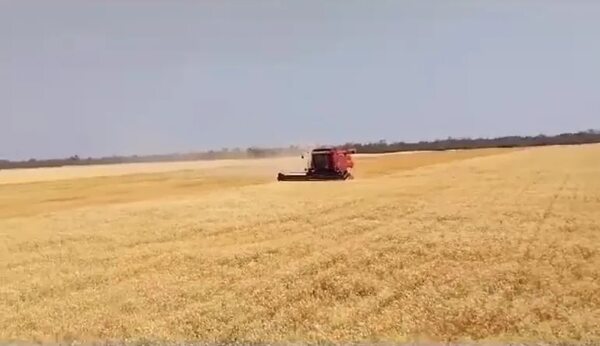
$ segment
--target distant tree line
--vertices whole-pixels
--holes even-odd
[[[389,143],[384,140],[371,143],[347,143],[341,147],[355,148],[358,153],[383,153],[407,151],[431,151],[469,149],[525,147],[555,145],[570,145],[600,143],[600,130],[590,130],[574,133],[566,133],[550,136],[543,135],[533,136],[511,136],[492,138],[449,138],[441,140],[413,142],[414,143],[400,142]],[[291,146],[287,148],[262,148],[252,147],[244,150],[239,148],[193,153],[134,156],[116,156],[97,158],[81,158],[77,155],[61,159],[14,161],[0,160],[0,169],[34,168],[67,166],[130,163],[184,161],[254,158],[262,158],[295,155],[301,154],[306,149],[296,146]]]
[[[570,145],[600,143],[600,130],[590,130],[574,133],[564,133],[552,136],[541,135],[535,136],[511,136],[492,138],[449,138],[441,140],[413,142],[415,143],[398,142],[388,143],[384,140],[371,143],[348,143],[343,146],[347,148],[354,148],[360,153],[383,153],[409,151],[428,151],[451,150],[469,149],[527,147],[554,145]]]
[[[35,168],[49,167],[72,166],[98,165],[109,164],[134,163],[165,162],[228,159],[261,158],[295,155],[299,155],[303,150],[295,146],[291,146],[287,148],[257,148],[253,147],[246,149],[230,149],[212,150],[204,152],[164,154],[160,155],[149,155],[115,156],[96,158],[80,158],[77,154],[67,158],[41,160],[31,159],[24,161],[16,161],[0,160],[0,169]]]

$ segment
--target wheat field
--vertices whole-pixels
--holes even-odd
[[[213,162],[77,167],[0,172],[0,340],[49,341],[139,340],[229,342],[283,342],[532,341],[600,343],[600,145],[503,150],[499,149],[357,157],[356,180],[346,182],[276,183],[275,172],[302,164],[291,158]]]

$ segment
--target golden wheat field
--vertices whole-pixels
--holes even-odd
[[[302,163],[288,158],[238,161],[80,167],[0,172],[0,340],[116,340],[292,342],[416,341],[531,341],[600,343],[600,145],[509,150],[480,150],[357,157],[356,180],[346,182],[278,183],[273,180],[279,168],[288,169]]]

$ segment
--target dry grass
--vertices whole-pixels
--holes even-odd
[[[91,174],[66,180],[23,179],[0,185],[0,339],[55,340],[139,339],[225,341],[400,341],[420,339],[446,340],[575,341],[600,342],[600,146],[542,148],[517,151],[480,151],[400,155],[360,158],[358,179],[350,182],[308,183],[272,183],[274,167],[284,162],[264,161],[241,162],[231,166],[95,177]]]

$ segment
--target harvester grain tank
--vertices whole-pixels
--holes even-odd
[[[353,149],[344,149],[323,147],[315,149],[310,153],[309,161],[307,167],[304,172],[294,173],[279,173],[277,177],[278,181],[311,181],[334,180],[345,180],[353,178],[352,171],[354,164],[352,156],[357,151]]]

